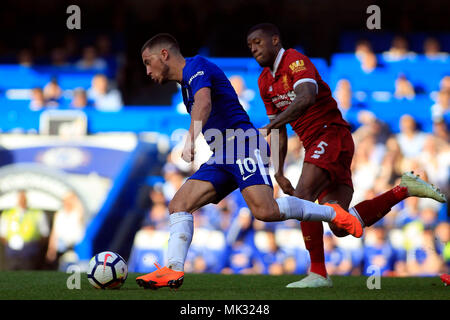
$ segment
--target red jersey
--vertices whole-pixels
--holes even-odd
[[[298,84],[305,82],[313,82],[316,86],[316,101],[296,120],[289,123],[302,141],[305,148],[309,147],[315,136],[324,125],[335,124],[345,126],[350,129],[350,125],[343,119],[336,102],[332,96],[329,86],[324,82],[313,64],[308,57],[293,49],[285,50],[281,48],[274,65],[274,74],[267,66],[262,72],[258,80],[258,84],[261,96],[265,105],[266,111],[269,118],[273,118],[279,113],[287,109],[296,96],[294,89]]]

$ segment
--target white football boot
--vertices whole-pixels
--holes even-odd
[[[403,187],[407,187],[409,196],[413,196],[423,198],[430,198],[443,203],[447,201],[444,194],[442,194],[438,188],[433,185],[426,182],[419,177],[419,175],[415,175],[413,171],[409,172],[406,172],[402,174],[400,186]]]
[[[326,287],[330,288],[334,286],[333,285],[332,281],[328,275],[327,274],[327,278],[324,277],[316,273],[312,272],[310,272],[306,277],[299,281],[291,283],[286,286],[288,288],[319,288]]]

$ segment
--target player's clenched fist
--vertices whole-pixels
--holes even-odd
[[[188,163],[192,162],[194,160],[195,148],[195,143],[192,143],[190,139],[187,139],[182,152],[182,159]]]
[[[274,176],[277,182],[284,193],[288,195],[294,195],[294,192],[295,190],[292,185],[289,179],[288,179],[284,176],[279,174],[275,174],[275,176]]]

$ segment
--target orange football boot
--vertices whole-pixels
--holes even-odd
[[[362,237],[363,233],[363,228],[359,220],[355,217],[343,209],[339,204],[335,203],[325,203],[325,205],[332,207],[336,213],[336,216],[331,222],[339,228],[346,230],[350,234],[357,238]]]
[[[184,272],[179,271],[175,271],[167,267],[161,267],[159,264],[155,263],[157,270],[148,274],[135,278],[138,285],[147,289],[151,289],[155,290],[164,287],[169,287],[173,289],[177,289],[182,285],[184,277]]]

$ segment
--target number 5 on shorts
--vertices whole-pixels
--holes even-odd
[[[323,148],[329,145],[326,142],[322,141],[317,145],[317,150],[315,150],[313,155],[310,157],[316,159],[320,158],[321,155],[325,153],[325,148]]]

